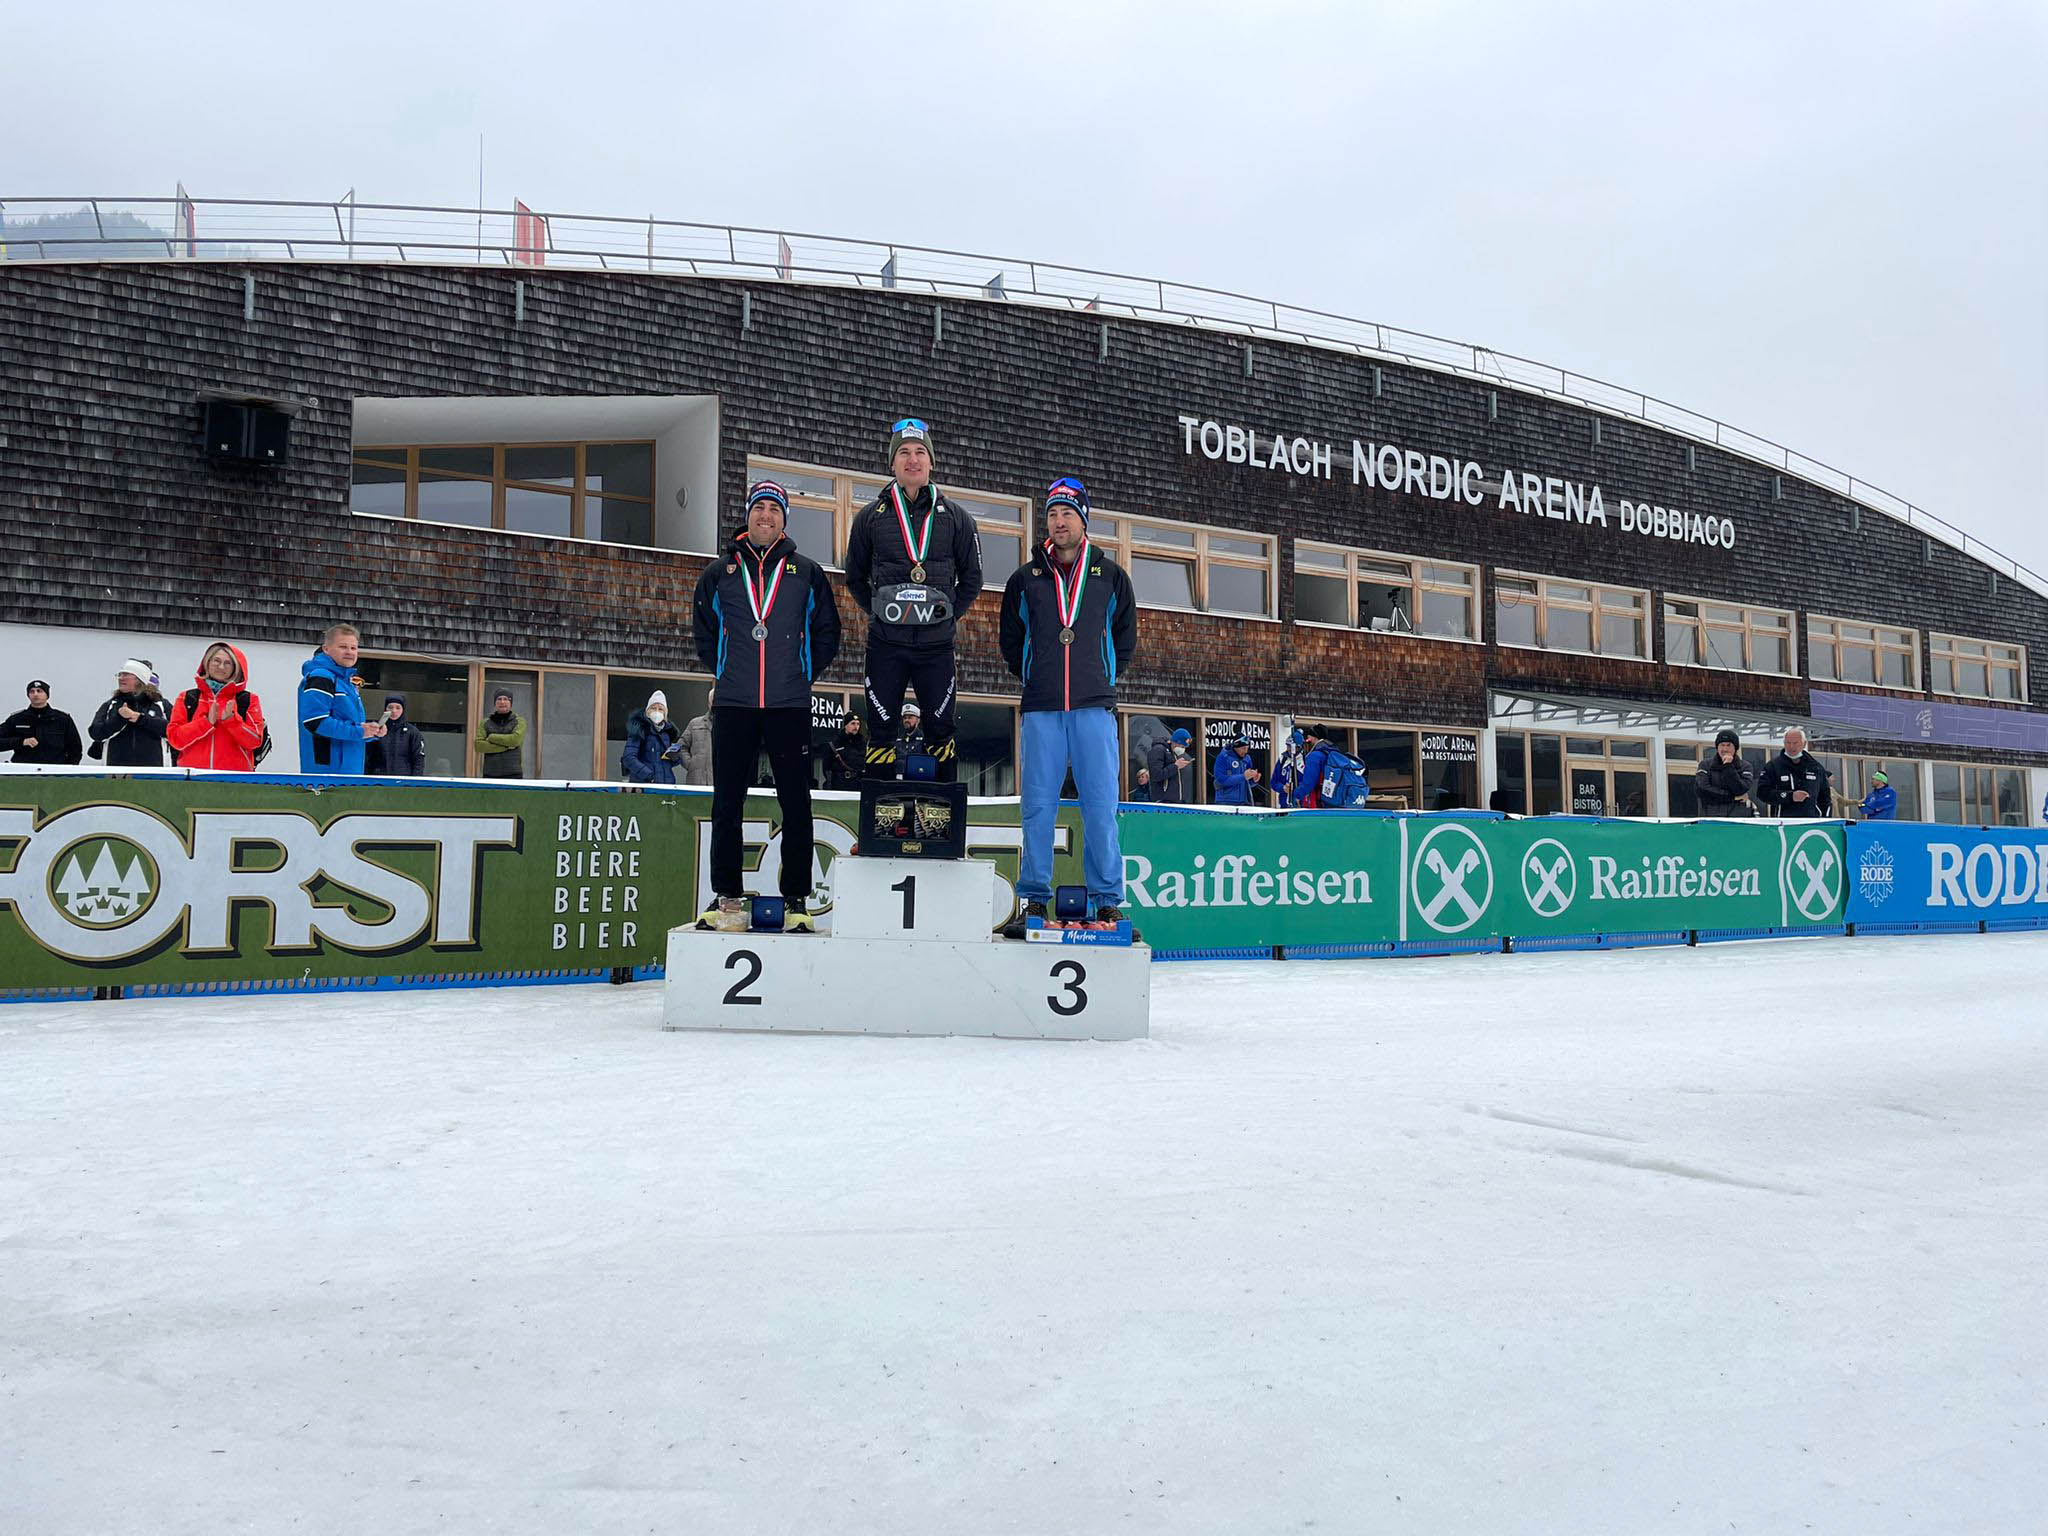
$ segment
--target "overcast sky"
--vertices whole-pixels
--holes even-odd
[[[1042,259],[1211,285],[1475,342],[1608,379],[1759,433],[1906,498],[2048,574],[2048,5],[2039,0],[1681,7],[1633,3],[1314,3],[775,4],[413,4],[15,7],[0,60],[0,195],[168,193],[179,180],[200,196],[474,204],[478,133],[484,134],[486,203],[768,226]]]

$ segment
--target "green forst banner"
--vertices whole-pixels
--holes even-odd
[[[1697,930],[1822,928],[1843,922],[1845,835],[1839,823],[1540,819],[1329,812],[1255,815],[1125,811],[1120,826],[1133,917],[1156,950],[1394,943]]]
[[[709,884],[708,790],[625,790],[260,779],[229,775],[8,775],[0,776],[0,992],[79,986],[309,981],[347,977],[427,977],[590,970],[661,963],[669,929],[692,919]],[[857,798],[818,795],[813,860],[819,910],[829,912],[832,862],[853,847]],[[997,863],[1004,900],[1016,876],[1019,831],[1013,802],[971,807],[969,851]],[[774,798],[755,794],[748,803],[743,863],[750,891],[773,893],[781,858]],[[1067,809],[1057,830],[1056,879],[1078,880],[1078,814]]]

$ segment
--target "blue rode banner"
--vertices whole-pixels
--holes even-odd
[[[1899,822],[1857,822],[1846,828],[1850,882],[1847,918],[1852,923],[1976,926],[1981,922],[2034,922],[2048,925],[2048,830],[2020,828],[1982,828]]]

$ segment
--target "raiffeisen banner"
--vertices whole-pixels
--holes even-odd
[[[2014,924],[2048,925],[2048,830],[2020,828],[1972,828],[1916,823],[1860,822],[1847,829],[1852,884],[1847,918],[1857,925],[1968,926]]]

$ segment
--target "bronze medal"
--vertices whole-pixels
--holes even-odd
[[[926,570],[923,564],[917,563],[912,565],[910,573],[913,583],[922,584],[926,581]]]
[[[1076,636],[1075,631],[1071,626],[1062,628],[1059,634],[1059,641],[1064,646],[1070,646],[1074,643]]]

